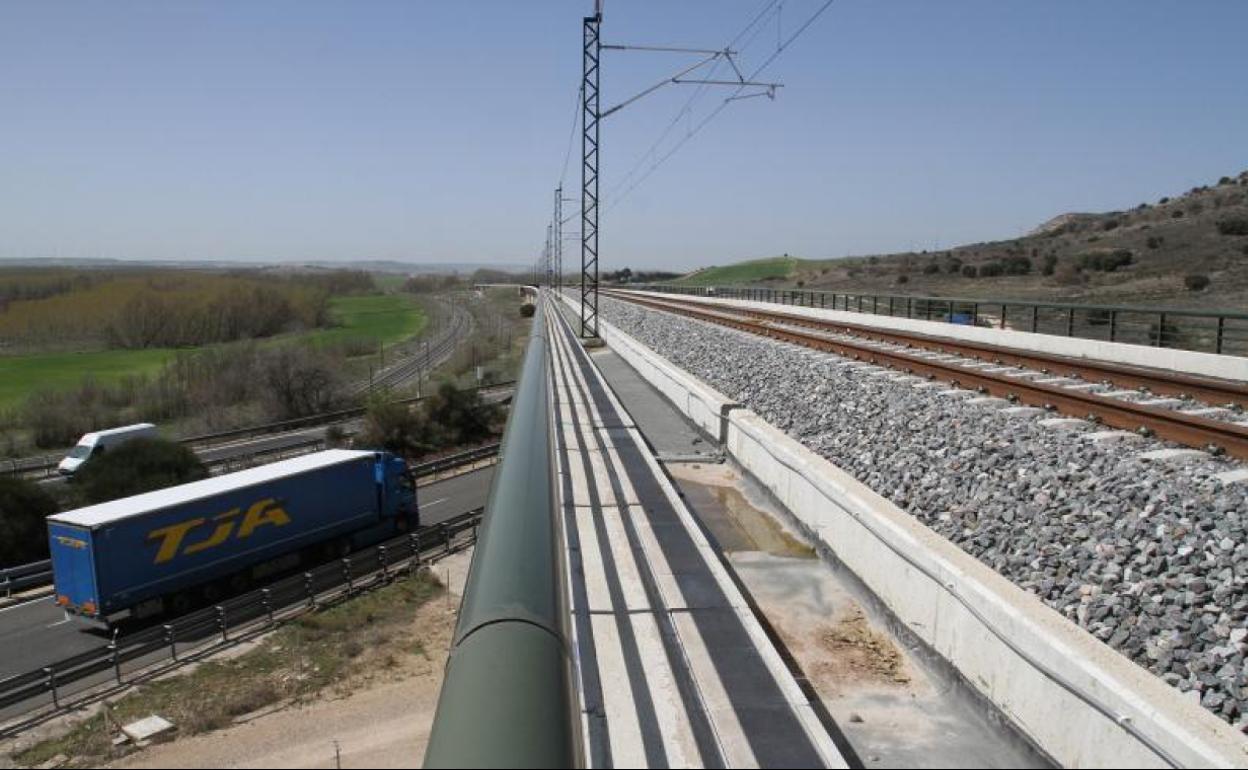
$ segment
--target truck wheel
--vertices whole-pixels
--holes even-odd
[[[327,561],[344,558],[351,553],[350,543],[346,538],[328,542],[323,546],[323,558]]]
[[[167,602],[168,613],[175,618],[189,613],[193,608],[194,604],[189,594],[184,592],[173,595]]]
[[[251,579],[249,575],[245,573],[238,573],[231,577],[228,582],[231,595],[238,595],[246,592],[251,586]]]
[[[215,582],[205,585],[202,589],[202,594],[205,600],[211,604],[216,604],[220,602],[224,593],[220,584]]]

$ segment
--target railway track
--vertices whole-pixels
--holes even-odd
[[[779,311],[732,307],[688,300],[663,299],[612,290],[610,297],[655,309],[935,379],[1013,401],[1095,421],[1116,428],[1147,433],[1183,445],[1248,459],[1248,424],[1209,417],[1215,411],[1243,417],[1238,411],[1248,404],[1248,387],[1241,383],[1188,376],[1169,372],[1026,352],[977,343],[952,342],[923,335],[873,329]],[[1195,398],[1230,407],[1198,414],[1128,400],[1091,391],[1100,382],[1156,393]],[[1022,375],[1019,366],[1052,376],[1034,380]]]
[[[424,373],[429,372],[446,361],[472,332],[473,322],[471,313],[459,305],[451,303],[450,307],[450,321],[434,340],[428,341],[416,340],[416,352],[376,374],[371,380],[358,384],[352,391],[351,395],[356,396],[367,394],[378,390],[393,389]]]

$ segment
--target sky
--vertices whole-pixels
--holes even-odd
[[[0,5],[0,260],[33,257],[295,261],[377,259],[529,265],[539,256],[559,181],[570,198],[565,216],[579,210],[580,141],[573,131],[581,72],[582,21],[593,0],[430,2],[423,0],[263,0],[62,2],[5,0]],[[781,254],[818,258],[942,247],[1020,235],[1057,213],[1128,208],[1248,169],[1248,3],[1241,0],[837,0],[794,38],[825,0],[606,0],[601,37],[607,44],[723,48],[738,36],[735,60],[748,75],[793,39],[757,77],[783,84],[775,96],[723,101],[734,89],[670,84],[602,120],[602,267],[681,269]],[[616,104],[699,60],[688,53],[603,51],[602,108]],[[569,239],[564,260],[577,260],[580,245]],[[732,76],[723,61],[709,78]]]

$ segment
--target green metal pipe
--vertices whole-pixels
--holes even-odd
[[[582,764],[578,748],[579,720],[572,689],[572,671],[557,503],[548,381],[548,345],[543,306],[539,303],[486,509],[470,569],[424,764],[428,767],[576,767]]]

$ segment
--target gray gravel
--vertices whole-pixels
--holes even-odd
[[[1009,416],[995,409],[914,387],[916,380],[897,381],[831,356],[603,298],[603,317],[850,473],[954,543],[1223,718],[1242,728],[1248,727],[1248,543],[1248,483],[1224,484],[1213,475],[1239,466],[1213,458],[1184,465],[1139,460],[1138,453],[1168,445],[1154,441],[1094,445],[1066,431],[1041,426],[1037,417]]]

